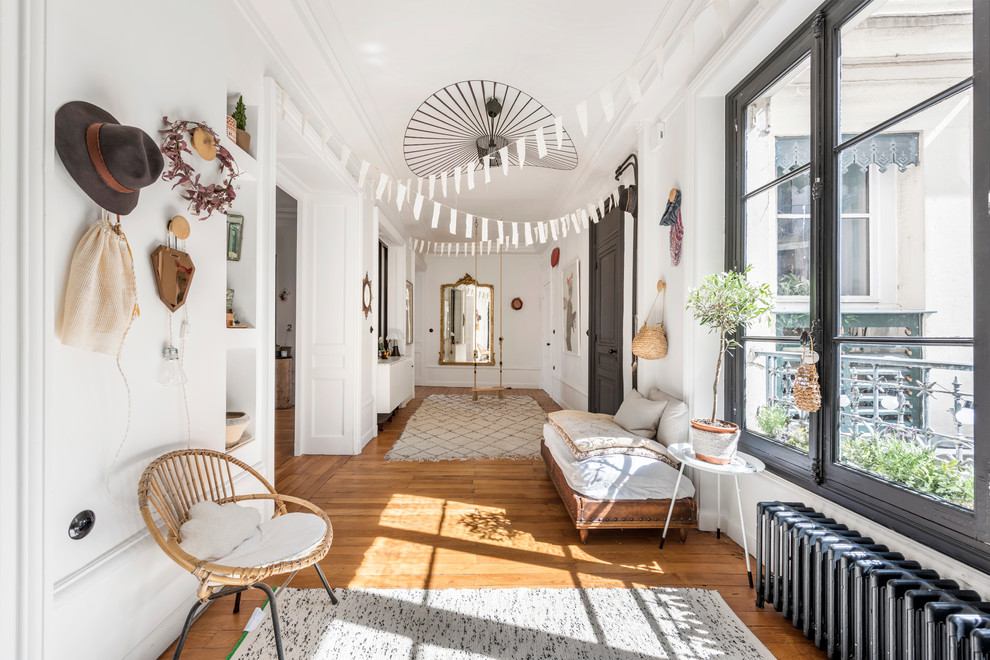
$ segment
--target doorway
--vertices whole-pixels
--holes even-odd
[[[589,412],[614,414],[621,404],[624,392],[622,363],[623,345],[624,264],[625,224],[623,211],[613,207],[604,216],[601,221],[590,225],[589,251],[591,264],[589,306]]]
[[[542,324],[541,369],[541,388],[548,393],[552,393],[552,374],[553,368],[551,330],[552,324],[551,308],[552,291],[549,273],[546,273],[541,298]]]
[[[287,443],[290,456],[295,445],[294,430],[295,382],[295,357],[294,353],[296,314],[297,218],[297,200],[276,186],[275,287],[275,331],[276,335],[275,362],[275,422],[276,454],[281,453],[283,443]]]

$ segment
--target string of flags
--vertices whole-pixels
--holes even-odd
[[[542,244],[567,237],[570,232],[580,233],[588,228],[590,223],[597,223],[606,211],[606,203],[609,199],[614,204],[620,190],[616,188],[584,208],[554,219],[524,222],[476,217],[469,213],[464,213],[465,227],[465,238],[475,238],[470,242],[449,242],[419,239],[413,239],[413,250],[418,253],[448,256],[470,256],[491,254],[493,249],[498,253],[517,248],[522,244],[527,247],[538,243]],[[449,207],[450,219],[450,233],[457,236],[457,210]],[[443,206],[434,201],[432,227],[437,228]]]
[[[477,185],[475,172],[481,166],[484,184],[491,183],[492,153],[471,166],[460,165],[427,177],[398,179],[376,167],[377,182],[371,172],[372,163],[356,155],[348,145],[325,130],[320,137],[324,150],[332,137],[338,144],[340,166],[347,172],[352,161],[357,165],[357,186],[363,190],[368,182],[373,182],[375,198],[380,202],[395,203],[398,211],[410,204],[415,221],[422,221],[429,204],[430,229],[437,229],[443,217],[450,233],[471,240],[475,216],[439,202],[440,195],[445,201],[451,194],[459,195],[463,186],[472,191]],[[583,135],[588,136],[590,103],[596,96],[604,122],[611,122],[615,115],[616,92],[625,90],[631,103],[636,104],[643,99],[640,70],[652,62],[656,69],[655,83],[662,79],[668,55],[681,48],[694,52],[695,23],[701,14],[712,8],[723,37],[727,35],[733,21],[729,0],[710,0],[679,26],[667,41],[607,83],[590,99],[582,100],[570,109],[554,116],[551,123],[534,128],[532,134],[517,140],[514,145],[520,170],[524,169],[526,158],[526,140],[534,136],[539,158],[546,157],[548,140],[553,140],[559,149],[562,145],[564,116],[574,116]],[[521,241],[527,246],[557,240],[571,231],[579,232],[597,219],[596,211],[603,213],[604,201],[618,191],[613,190],[559,218],[532,222],[510,222],[481,218],[479,244],[496,245],[498,250],[518,247]],[[475,243],[427,241],[416,239],[416,250],[433,254],[466,254]],[[497,150],[503,176],[509,176],[510,170],[508,154],[511,144]],[[289,93],[280,86],[281,119],[285,119]],[[780,0],[758,0],[761,7],[766,11]],[[301,131],[305,131],[309,115],[300,109]],[[497,229],[497,240],[489,235],[493,224]]]

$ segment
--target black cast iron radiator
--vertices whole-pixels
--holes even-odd
[[[762,502],[757,505],[756,588],[758,607],[768,602],[787,617],[832,658],[866,660],[990,660],[990,602],[983,602],[979,593],[961,588],[954,580],[941,579],[937,573],[800,503]]]

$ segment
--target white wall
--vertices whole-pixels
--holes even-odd
[[[168,450],[187,446],[181,390],[165,390],[154,380],[168,335],[167,308],[158,300],[149,259],[150,252],[164,240],[167,219],[179,213],[189,217],[193,230],[186,246],[197,268],[187,304],[191,328],[184,363],[188,379],[189,422],[194,446],[223,447],[225,399],[225,353],[216,349],[224,343],[224,298],[226,285],[225,220],[221,215],[199,223],[170,185],[160,182],[141,192],[140,205],[121,221],[134,256],[140,315],[127,335],[120,361],[132,397],[130,402],[113,358],[64,346],[56,338],[70,258],[77,241],[98,216],[98,208],[79,190],[56,156],[51,130],[42,148],[46,149],[45,278],[46,395],[45,461],[46,581],[52,595],[52,611],[46,626],[46,658],[100,658],[147,657],[159,650],[160,641],[146,637],[176,610],[186,608],[196,584],[149,540],[136,505],[136,484],[147,462]],[[203,119],[215,127],[223,127],[227,91],[222,77],[189,75],[196,62],[222,70],[228,57],[215,29],[224,22],[214,6],[183,0],[168,7],[174,15],[199,17],[183,24],[179,61],[148,45],[176,43],[175,25],[170,21],[149,20],[146,5],[105,0],[82,3],[53,0],[48,3],[46,119],[51,128],[57,108],[69,100],[87,100],[107,109],[124,123],[139,126],[157,139],[162,117]],[[96,527],[84,540],[71,541],[65,532],[73,515],[88,507],[96,513]],[[126,432],[128,436],[106,490],[107,470]],[[94,38],[94,17],[100,17],[113,38]],[[176,315],[174,328],[177,338],[181,315]]]
[[[477,281],[495,286],[495,313],[494,324],[495,346],[497,351],[500,320],[502,324],[503,348],[503,386],[519,388],[538,388],[540,384],[541,309],[540,305],[543,255],[507,254],[503,256],[501,292],[499,280],[499,257],[493,254],[478,257]],[[417,319],[414,330],[418,347],[422,347],[422,354],[417,364],[416,385],[470,387],[475,380],[472,366],[442,366],[438,364],[440,348],[440,288],[442,284],[455,282],[466,274],[475,275],[474,258],[426,256],[426,268],[416,292]],[[478,366],[478,386],[483,387],[498,385],[499,376],[496,351],[496,366]],[[522,298],[524,305],[521,310],[511,310],[510,303],[514,297]]]

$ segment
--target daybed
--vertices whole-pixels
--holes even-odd
[[[685,541],[687,528],[697,528],[697,505],[694,499],[695,487],[689,479],[683,478],[675,496],[674,491],[679,464],[665,449],[667,445],[687,441],[689,422],[687,405],[654,388],[647,399],[633,389],[615,416],[573,411],[558,411],[549,415],[550,421],[545,425],[541,453],[550,476],[583,542],[587,542],[589,530],[604,528],[649,528],[662,529],[671,505],[674,509],[669,527],[677,529],[681,542]]]

